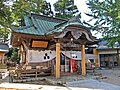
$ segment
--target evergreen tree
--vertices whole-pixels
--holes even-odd
[[[50,3],[49,3],[44,0],[17,0],[13,2],[12,11],[13,11],[13,15],[15,22],[17,22],[18,25],[23,26],[24,25],[23,21],[23,17],[28,15],[30,13],[43,14],[41,15],[53,16],[53,12],[52,12]]]
[[[53,16],[53,11],[51,9],[51,4],[44,0],[32,0],[28,2],[28,3],[30,7],[31,8],[29,12],[33,12],[39,14],[50,16]]]
[[[78,9],[76,5],[74,5],[74,0],[59,0],[54,4],[55,12],[55,17],[64,18],[65,19],[69,19],[75,15],[77,12],[78,14]]]
[[[0,0],[0,41],[5,42],[9,41],[8,40],[8,36],[10,32],[10,28],[16,26],[22,26],[24,25],[23,18],[25,16],[29,14],[29,13],[44,14],[42,15],[52,16],[53,14],[53,12],[52,12],[50,3],[49,3],[44,0]]]
[[[93,18],[89,21],[95,21],[94,25],[90,25],[90,23],[89,22],[85,23],[90,26],[92,30],[95,30],[101,33],[102,33],[103,37],[108,40],[109,44],[108,42],[108,45],[113,45],[116,41],[120,43],[120,0],[88,0],[87,3],[88,7],[90,10],[91,11],[85,14],[89,16]],[[118,38],[115,38],[116,37]]]
[[[10,31],[9,27],[10,29],[11,26],[12,21],[13,23],[13,19],[11,17],[12,11],[11,10],[11,6],[7,4],[7,1],[5,0],[0,0],[0,42],[4,42],[4,43],[8,41],[8,35]]]

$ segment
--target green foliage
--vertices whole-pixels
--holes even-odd
[[[53,16],[53,13],[51,9],[51,4],[44,0],[31,0],[30,2],[29,0],[29,5],[31,9],[30,11],[35,12],[33,13],[41,14],[49,16]]]
[[[9,29],[2,27],[0,29],[0,40],[1,38],[0,42],[5,42],[9,41],[8,38],[8,34],[9,36],[10,30]]]
[[[0,26],[8,28],[12,25],[11,24],[13,21],[11,17],[12,11],[11,12],[11,7],[5,3],[7,1],[5,0],[0,0]]]
[[[4,39],[2,40],[6,42],[6,41],[8,37],[9,32],[10,34],[10,28],[16,26],[23,26],[24,24],[23,17],[29,14],[29,13],[44,14],[42,15],[52,16],[53,14],[53,12],[52,12],[50,3],[49,3],[44,0],[0,0],[0,39]]]
[[[13,20],[11,17],[12,11],[11,12],[11,8],[8,4],[7,6],[6,0],[0,0],[0,40],[1,38],[3,42],[4,42],[8,41],[8,37],[9,31],[10,33],[9,27],[11,27],[11,22],[12,24]]]
[[[95,21],[94,25],[90,25],[89,22],[86,22],[88,26],[90,26],[92,30],[95,30],[101,33],[102,33],[103,37],[108,40],[109,44],[109,45],[113,45],[117,40],[120,44],[120,0],[88,0],[87,3],[88,7],[90,10],[91,11],[85,14],[89,16],[93,18],[89,21],[93,21],[93,22]],[[117,37],[119,38],[114,38]]]
[[[64,18],[65,19],[69,19],[75,15],[78,11],[78,9],[76,5],[74,5],[74,0],[59,0],[54,4],[55,12],[55,17]]]
[[[17,48],[10,48],[8,53],[6,55],[8,58],[8,60],[14,62],[19,63],[19,59],[18,50]]]
[[[13,2],[12,9],[13,12],[12,17],[14,18],[14,22],[16,22],[19,26],[23,26],[24,25],[23,21],[23,17],[28,15],[29,13],[33,13],[46,15],[49,16],[49,15],[52,16],[53,14],[53,12],[52,12],[50,3],[48,3],[44,0],[27,0],[29,1],[25,0],[17,0]]]

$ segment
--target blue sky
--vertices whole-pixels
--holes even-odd
[[[74,0],[74,4],[77,5],[78,8],[81,13],[82,19],[87,21],[91,18],[87,16],[84,14],[84,13],[88,11],[87,5],[86,4],[86,0]],[[96,32],[92,32],[92,34],[98,38],[101,38],[102,36],[100,33],[95,35],[95,33],[98,33]],[[52,6],[57,0],[45,0],[51,3]],[[52,7],[52,9],[54,9],[53,6]],[[92,22],[91,21],[91,23],[92,23]]]

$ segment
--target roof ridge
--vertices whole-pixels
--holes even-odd
[[[78,15],[75,16],[70,19],[69,19],[68,23],[75,22],[77,22],[81,24],[80,17],[79,13]]]
[[[36,16],[40,17],[47,18],[55,20],[65,21],[69,21],[68,20],[60,18],[49,16],[43,15],[32,13],[30,13],[30,16]]]
[[[34,25],[28,25],[30,26],[26,26],[18,27],[18,30],[24,29],[32,27],[34,27]]]
[[[62,26],[66,24],[74,23],[78,23],[82,26],[83,26],[80,20],[80,15],[79,14],[73,17],[67,21],[65,21],[55,26],[55,28],[61,27]],[[84,25],[84,27],[85,27],[85,26]]]

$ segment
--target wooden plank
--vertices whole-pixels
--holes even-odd
[[[51,69],[49,68],[47,69],[36,69],[22,70],[16,70],[16,74],[17,74],[19,78],[25,77],[26,75],[26,77],[29,76],[33,76],[38,77],[40,75],[51,75]]]
[[[33,40],[32,43],[32,47],[41,48],[47,48],[48,44],[48,41],[37,41]]]
[[[21,77],[32,77],[33,76],[37,78],[39,76],[44,76],[51,75],[51,73],[39,73],[35,74],[21,74]]]

